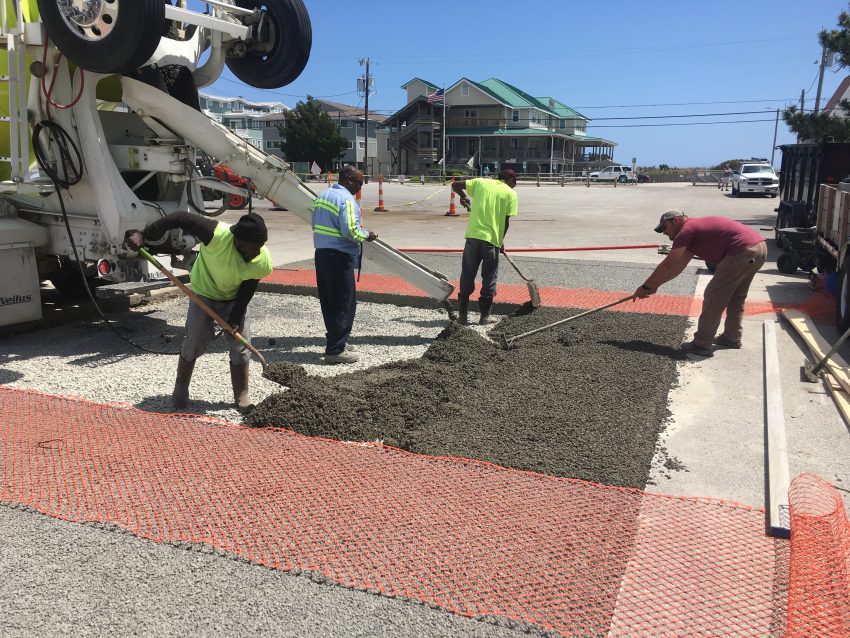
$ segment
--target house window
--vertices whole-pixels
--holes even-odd
[[[515,122],[519,122],[519,114],[520,116],[519,110],[513,110],[512,113],[512,121]]]
[[[461,87],[461,95],[464,96],[468,96],[469,94],[469,86],[467,83],[463,83]]]
[[[464,117],[467,118],[477,118],[478,116],[478,109],[465,109],[464,113],[465,113]]]
[[[560,127],[561,129],[565,129],[566,127],[566,121],[565,119],[561,119],[560,122]]]
[[[353,150],[354,148],[354,143],[353,141],[349,141],[348,144],[348,148],[349,150]]]
[[[358,141],[358,148],[360,149],[364,149],[365,147],[365,142],[363,141]]]

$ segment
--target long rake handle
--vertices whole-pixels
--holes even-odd
[[[552,328],[600,311],[630,300],[634,298],[634,294],[589,310],[544,326],[518,335],[506,340],[509,345],[512,342]]]
[[[511,259],[506,251],[503,251],[502,253],[509,263],[517,273],[524,281],[528,282],[533,283],[533,280],[526,277],[512,259]]]
[[[838,340],[811,371],[811,374],[818,375],[827,364],[829,360],[832,356],[847,339],[850,335],[850,327]]]
[[[245,339],[240,333],[233,329],[229,323],[225,321],[195,293],[172,273],[167,269],[151,254],[145,249],[140,247],[137,252],[146,259],[159,270],[186,295],[206,314],[237,342],[246,348],[256,356],[265,370],[268,364],[262,354]]]

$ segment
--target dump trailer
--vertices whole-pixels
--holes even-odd
[[[810,228],[816,225],[820,184],[836,184],[850,173],[850,143],[824,143],[781,145],[782,155],[779,191],[780,201],[776,210],[776,242],[779,247],[783,246],[784,238],[778,231],[785,228]]]
[[[200,112],[196,90],[215,82],[226,65],[238,79],[254,87],[269,89],[286,85],[296,79],[306,65],[311,49],[311,23],[301,0],[222,0],[206,3],[205,13],[188,9],[188,0],[0,0],[0,63],[6,70],[0,81],[0,117],[0,326],[40,319],[40,283],[49,280],[65,294],[89,293],[94,287],[102,294],[128,294],[150,288],[158,273],[124,245],[125,234],[177,210],[211,217],[222,211],[205,209],[202,188],[243,195],[265,196],[308,223],[315,194],[304,185],[285,162],[258,149]],[[455,288],[446,278],[380,241],[365,244],[363,257],[411,283],[451,312],[448,299]],[[190,269],[198,240],[175,229],[153,247],[156,254],[170,255],[172,268]],[[250,190],[200,174],[196,159],[203,152],[251,182]]]
[[[836,322],[841,333],[850,328],[850,182],[843,182],[836,185],[822,184],[819,189],[814,240],[818,269],[825,273],[836,273],[834,291],[836,295]]]

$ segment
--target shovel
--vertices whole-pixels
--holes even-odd
[[[222,319],[216,312],[200,299],[200,297],[162,265],[158,260],[145,249],[140,247],[137,252],[146,259],[159,270],[173,283],[193,301],[196,305],[236,341],[246,348],[257,357],[263,368],[263,374],[267,372],[268,365],[265,359],[259,351],[255,348],[238,332],[227,322]]]
[[[817,383],[820,379],[820,374],[826,366],[829,360],[832,356],[850,335],[850,328],[845,332],[819,362],[813,366],[807,359],[804,363],[802,371],[802,378],[806,381],[812,383]]]
[[[541,305],[541,301],[538,287],[535,281],[526,277],[515,263],[503,248],[502,253],[509,263],[521,278],[526,282],[530,296],[531,301],[530,302],[532,307],[536,308]]]
[[[634,294],[623,298],[578,314],[521,334],[509,338],[504,334],[501,335],[501,344],[504,349],[508,350],[513,342],[535,334],[575,320],[625,302],[634,299]]]

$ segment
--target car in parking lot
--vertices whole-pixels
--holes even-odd
[[[772,165],[766,162],[745,162],[732,174],[732,196],[737,197],[746,194],[762,194],[777,197],[779,189],[779,178]]]
[[[633,182],[637,182],[637,177],[630,166],[609,166],[597,171],[589,172],[589,177],[591,181],[615,181],[620,183]]]

